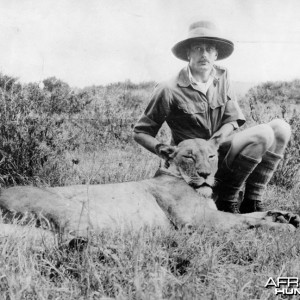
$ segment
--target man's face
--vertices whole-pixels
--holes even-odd
[[[188,51],[189,64],[191,68],[192,69],[199,72],[207,71],[212,69],[213,65],[217,58],[218,54],[217,50],[214,44],[197,42],[191,45],[191,47]]]

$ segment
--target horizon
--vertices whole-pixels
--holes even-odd
[[[152,1],[142,0],[91,0],[87,3],[82,0],[62,0],[58,2],[47,0],[41,2],[37,0],[0,0],[0,70],[3,74],[19,78],[21,83],[38,82],[53,76],[65,82],[70,86],[80,88],[95,85],[101,85],[128,80],[133,82],[162,81],[175,75],[187,64],[174,57],[170,50],[174,44],[186,37],[188,27],[193,21],[201,19],[210,19],[215,21],[225,34],[230,35],[235,42],[235,49],[231,57],[216,63],[229,69],[232,81],[262,83],[268,81],[290,81],[300,78],[300,59],[296,59],[300,52],[300,2],[296,0],[267,0],[263,2],[258,0],[227,0],[221,2],[217,0],[189,0],[184,3],[179,0]]]
[[[33,84],[38,84],[42,89],[44,85],[43,81],[50,78],[54,78],[63,82],[64,83],[68,84],[68,86],[72,89],[76,90],[77,89],[82,89],[94,87],[105,87],[109,85],[120,84],[126,84],[127,82],[136,85],[141,85],[145,84],[152,83],[156,84],[159,83],[158,81],[149,79],[149,80],[134,81],[129,78],[126,78],[122,80],[118,80],[104,83],[100,83],[92,84],[84,86],[80,86],[72,85],[60,78],[54,75],[41,79],[43,80],[35,81],[23,81],[18,77],[10,74],[6,74],[2,72],[0,72],[1,75],[11,77],[16,79],[18,83],[22,85]],[[300,78],[293,78],[295,79],[285,80],[277,80],[255,81],[250,81],[232,80],[231,78],[231,84],[232,82],[234,89],[238,84],[250,86],[250,88],[253,87],[257,86],[262,85],[268,82],[292,82],[296,80],[300,80]]]

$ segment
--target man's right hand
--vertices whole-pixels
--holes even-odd
[[[173,155],[176,149],[176,147],[169,145],[160,143],[155,146],[155,151],[158,156],[166,160],[169,160]]]
[[[134,133],[134,140],[142,146],[153,153],[166,160],[170,159],[176,148],[176,147],[170,145],[159,143],[159,141],[155,138],[147,134],[143,133]]]

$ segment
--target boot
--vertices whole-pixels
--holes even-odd
[[[214,189],[214,196],[215,194],[217,208],[222,211],[227,212],[238,214],[239,213],[237,196],[239,192],[246,180],[252,172],[257,166],[259,164],[260,160],[247,156],[248,155],[239,154],[235,159],[229,169],[226,158],[225,158],[221,165],[216,174],[216,186]]]
[[[246,184],[243,203],[241,203],[240,210],[241,213],[246,213],[266,211],[262,201],[263,194],[267,185],[271,179],[279,163],[283,156],[269,151],[267,151],[263,157],[261,162],[247,179]]]

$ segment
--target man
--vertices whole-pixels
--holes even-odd
[[[239,132],[234,132],[238,127],[244,124],[245,119],[238,105],[233,93],[227,70],[219,66],[215,65],[215,61],[224,59],[231,55],[234,49],[233,41],[224,38],[212,22],[202,21],[191,24],[189,30],[188,37],[175,45],[172,49],[173,54],[178,58],[188,62],[188,66],[180,71],[176,78],[158,85],[155,90],[148,106],[134,128],[134,140],[153,153],[160,155],[160,144],[155,136],[165,120],[171,129],[172,137],[171,145],[176,145],[185,139],[198,138],[208,139],[220,134],[224,140],[219,150],[219,167],[216,176],[217,183],[215,190],[217,197],[216,203],[219,210],[234,213],[247,213],[264,210],[262,203],[263,191],[276,169],[291,135],[290,127],[285,121],[277,119],[265,124],[258,125]],[[237,205],[237,194],[245,183],[244,199],[239,209]]]

